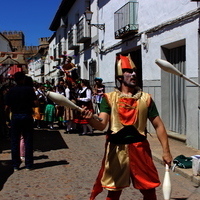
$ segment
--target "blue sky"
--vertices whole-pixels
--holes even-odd
[[[25,36],[25,46],[39,46],[39,38],[44,37],[49,37],[54,33],[49,30],[50,25],[57,11],[62,0],[32,0],[34,1],[28,0],[1,0],[0,21],[0,32],[7,31],[22,31]]]

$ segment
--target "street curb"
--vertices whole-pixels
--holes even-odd
[[[176,167],[175,168],[174,172],[171,173],[177,173],[184,177],[185,178],[186,178],[199,186],[200,186],[200,176],[194,176],[193,173],[192,169],[184,169]],[[152,153],[153,160],[162,164],[163,164],[163,162],[162,158],[154,153]]]

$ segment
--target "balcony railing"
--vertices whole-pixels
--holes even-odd
[[[131,33],[137,33],[138,31],[138,25],[137,21],[138,11],[138,2],[129,2],[126,4],[114,13],[114,25],[115,35],[115,39],[121,39]]]
[[[91,39],[91,29],[87,22],[86,22],[85,18],[82,18],[77,24],[77,43],[84,43],[88,40]]]
[[[69,50],[73,50],[77,48],[79,46],[76,41],[77,41],[76,33],[76,29],[74,26],[68,33],[68,48]]]

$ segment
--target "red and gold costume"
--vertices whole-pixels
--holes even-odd
[[[113,191],[117,191],[129,186],[131,179],[135,188],[142,190],[151,189],[160,185],[157,171],[153,163],[151,152],[148,141],[146,139],[146,124],[148,116],[148,110],[152,101],[150,94],[140,91],[131,97],[125,96],[118,90],[104,95],[111,110],[110,115],[110,131],[107,135],[105,150],[105,154],[102,162],[102,166],[93,189],[90,200],[93,200],[101,192],[103,188]],[[101,112],[107,110],[103,108]],[[158,112],[154,112],[153,117]]]
[[[128,95],[124,94],[118,90],[109,93],[105,93],[105,96],[102,101],[100,108],[100,112],[105,112],[110,115],[109,128],[108,132],[106,136],[105,152],[101,168],[91,195],[90,200],[94,200],[97,195],[105,188],[109,191],[119,191],[129,186],[131,181],[136,189],[143,190],[150,190],[160,185],[158,174],[153,162],[150,147],[147,138],[147,132],[146,127],[147,119],[159,116],[154,102],[149,94],[138,89],[134,95]],[[116,72],[115,70],[116,78],[123,75],[123,69],[132,69],[136,67],[129,56],[124,56],[120,55],[117,57]],[[152,195],[155,195],[154,191]]]

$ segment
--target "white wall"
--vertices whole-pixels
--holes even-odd
[[[56,84],[58,81],[58,70],[54,68],[53,67],[58,65],[58,61],[54,61],[54,59],[49,58],[52,56],[54,56],[54,49],[56,46],[56,38],[54,37],[49,44],[49,48],[48,53],[45,60],[44,67],[45,77],[45,81],[48,80],[49,80],[51,83],[53,78],[54,79]]]
[[[197,77],[197,59],[194,60],[198,53],[197,48],[198,20],[193,22],[189,22],[181,27],[177,27],[171,30],[162,33],[148,34],[148,52],[143,48],[142,55],[142,61],[144,70],[143,71],[143,80],[151,80],[160,79],[160,70],[155,64],[155,59],[161,57],[161,51],[160,47],[163,45],[178,41],[182,39],[186,39],[187,43],[186,49],[187,55],[187,63],[190,67],[187,70],[186,74],[192,77]],[[165,22],[170,21],[176,18],[187,14],[197,8],[197,3],[189,0],[169,0],[171,1],[159,0],[152,1],[146,0],[142,0],[144,1],[139,1],[138,14],[139,34],[146,31]],[[104,49],[109,48],[121,41],[114,38],[114,12],[116,11],[129,1],[125,1],[112,0],[107,3],[100,11],[100,15],[101,23],[105,23],[105,34],[103,31],[99,31],[99,35],[100,41],[104,41]],[[103,72],[101,76],[104,76],[106,82],[110,80],[110,67],[112,71],[115,60],[115,54],[120,52],[120,48],[116,49],[118,50],[114,50],[105,55],[101,62],[102,67],[101,68]],[[127,44],[127,50],[134,47]],[[138,47],[141,43],[137,41],[137,45]],[[138,40],[138,38],[134,39]]]
[[[168,45],[172,43],[178,43],[179,40],[186,40],[186,75],[192,77],[197,77],[198,71],[197,65],[198,61],[197,57],[198,55],[198,41],[197,43],[198,35],[198,20],[196,20],[192,22],[181,27],[177,27],[168,31],[166,31],[160,34],[155,34],[148,38],[148,51],[147,53],[144,49],[142,52],[142,56],[143,66],[146,70],[143,70],[143,79],[146,80],[151,80],[160,79],[160,69],[155,63],[155,59],[157,58],[161,58],[161,46],[164,46],[168,44]]]
[[[0,51],[5,52],[11,52],[12,51],[9,43],[8,40],[6,40],[0,33]]]
[[[155,0],[151,1],[147,0],[141,0],[143,1],[139,1],[139,13],[138,18],[139,20],[140,32],[142,32],[157,25],[165,22],[172,19],[185,14],[191,11],[192,10],[197,8],[197,2],[192,2],[189,0],[167,0],[169,1],[161,0]]]

